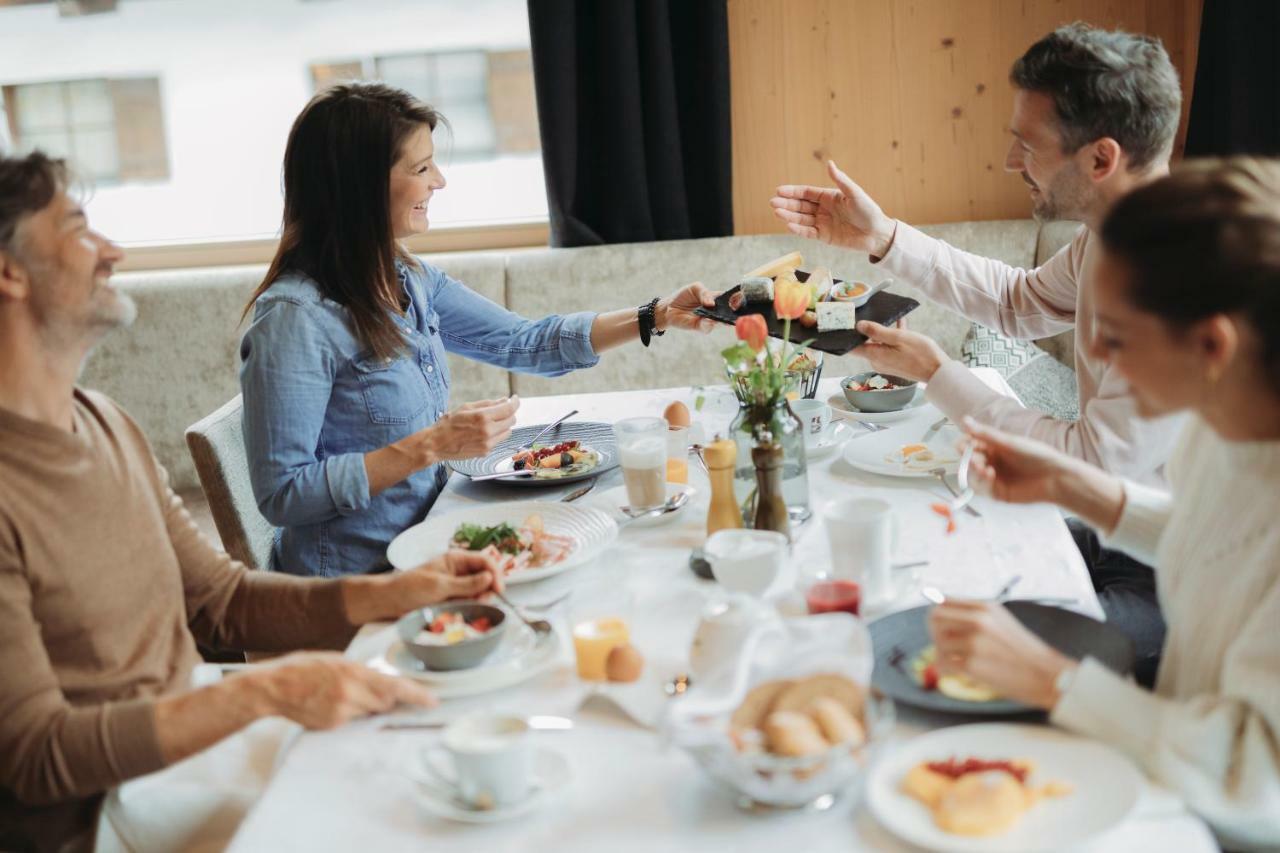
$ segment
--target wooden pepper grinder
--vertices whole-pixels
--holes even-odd
[[[783,496],[781,472],[783,461],[783,451],[779,445],[764,445],[755,447],[751,451],[753,463],[756,469],[757,487],[756,509],[753,527],[758,530],[769,530],[781,533],[790,540],[790,531],[788,510]]]
[[[739,528],[743,526],[742,517],[735,498],[733,486],[737,449],[735,441],[726,439],[714,442],[704,448],[703,454],[711,487],[711,496],[706,523],[706,531],[708,535],[722,529]]]

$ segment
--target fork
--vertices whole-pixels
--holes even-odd
[[[982,514],[969,503],[973,496],[973,490],[967,488],[967,466],[965,466],[965,488],[958,490],[948,482],[946,468],[942,467],[929,469],[926,473],[936,476],[953,497],[951,505],[953,513],[962,509],[973,517],[981,518]],[[960,502],[965,491],[969,492],[968,496],[964,498],[963,502]]]

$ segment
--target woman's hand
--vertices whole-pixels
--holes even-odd
[[[1034,439],[1009,435],[966,417],[962,423],[977,451],[970,472],[976,487],[1000,500],[1013,503],[1051,502],[1059,505],[1101,531],[1108,532],[1115,528],[1124,506],[1124,487],[1120,479],[1081,460],[1068,456]]]
[[[463,404],[420,433],[426,439],[424,443],[432,463],[443,460],[464,459],[485,455],[509,436],[516,421],[519,399],[514,395],[507,398],[484,400]]]
[[[971,418],[964,418],[963,425],[976,451],[970,470],[970,476],[982,490],[1002,501],[1013,503],[1053,502],[1059,494],[1058,481],[1069,475],[1073,466],[1071,458],[1036,440],[1012,435],[978,423]]]
[[[1056,681],[1064,669],[1074,667],[1076,663],[1048,645],[1026,628],[1002,605],[990,602],[948,600],[930,611],[928,625],[937,652],[936,663],[940,674],[964,674],[989,687],[1004,697],[1041,709],[1052,709],[1058,701]]]
[[[875,257],[882,257],[889,251],[896,229],[896,221],[885,215],[879,205],[858,185],[839,169],[831,159],[827,161],[828,174],[837,187],[825,188],[802,185],[780,185],[770,202],[777,217],[785,223],[790,231],[799,236],[865,252]]]
[[[656,327],[661,331],[672,328],[708,333],[718,325],[716,321],[696,315],[693,311],[700,307],[710,309],[715,307],[715,298],[720,294],[708,290],[699,282],[693,282],[658,303],[655,313]]]

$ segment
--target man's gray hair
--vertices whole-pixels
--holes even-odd
[[[1138,171],[1169,157],[1180,118],[1182,98],[1178,76],[1159,38],[1091,27],[1081,22],[1061,27],[1040,40],[1013,64],[1009,80],[1019,89],[1045,94],[1053,100],[1065,151],[1070,154],[1089,142],[1108,137],[1116,141],[1128,157],[1131,170]]]

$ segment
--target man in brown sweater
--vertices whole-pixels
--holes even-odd
[[[135,308],[109,281],[122,251],[89,228],[84,213],[68,192],[63,163],[35,154],[22,159],[0,158],[0,850],[84,849],[91,845],[103,792],[201,751],[263,717],[282,716],[310,728],[330,728],[362,715],[388,711],[399,702],[429,704],[433,697],[411,681],[389,678],[332,653],[299,653],[198,689],[188,687],[192,670],[200,661],[195,641],[217,648],[268,651],[344,647],[358,626],[452,597],[476,597],[499,583],[488,559],[455,551],[409,573],[323,580],[247,571],[203,537],[171,489],[138,426],[108,398],[74,386],[90,348],[110,329],[130,323]]]

